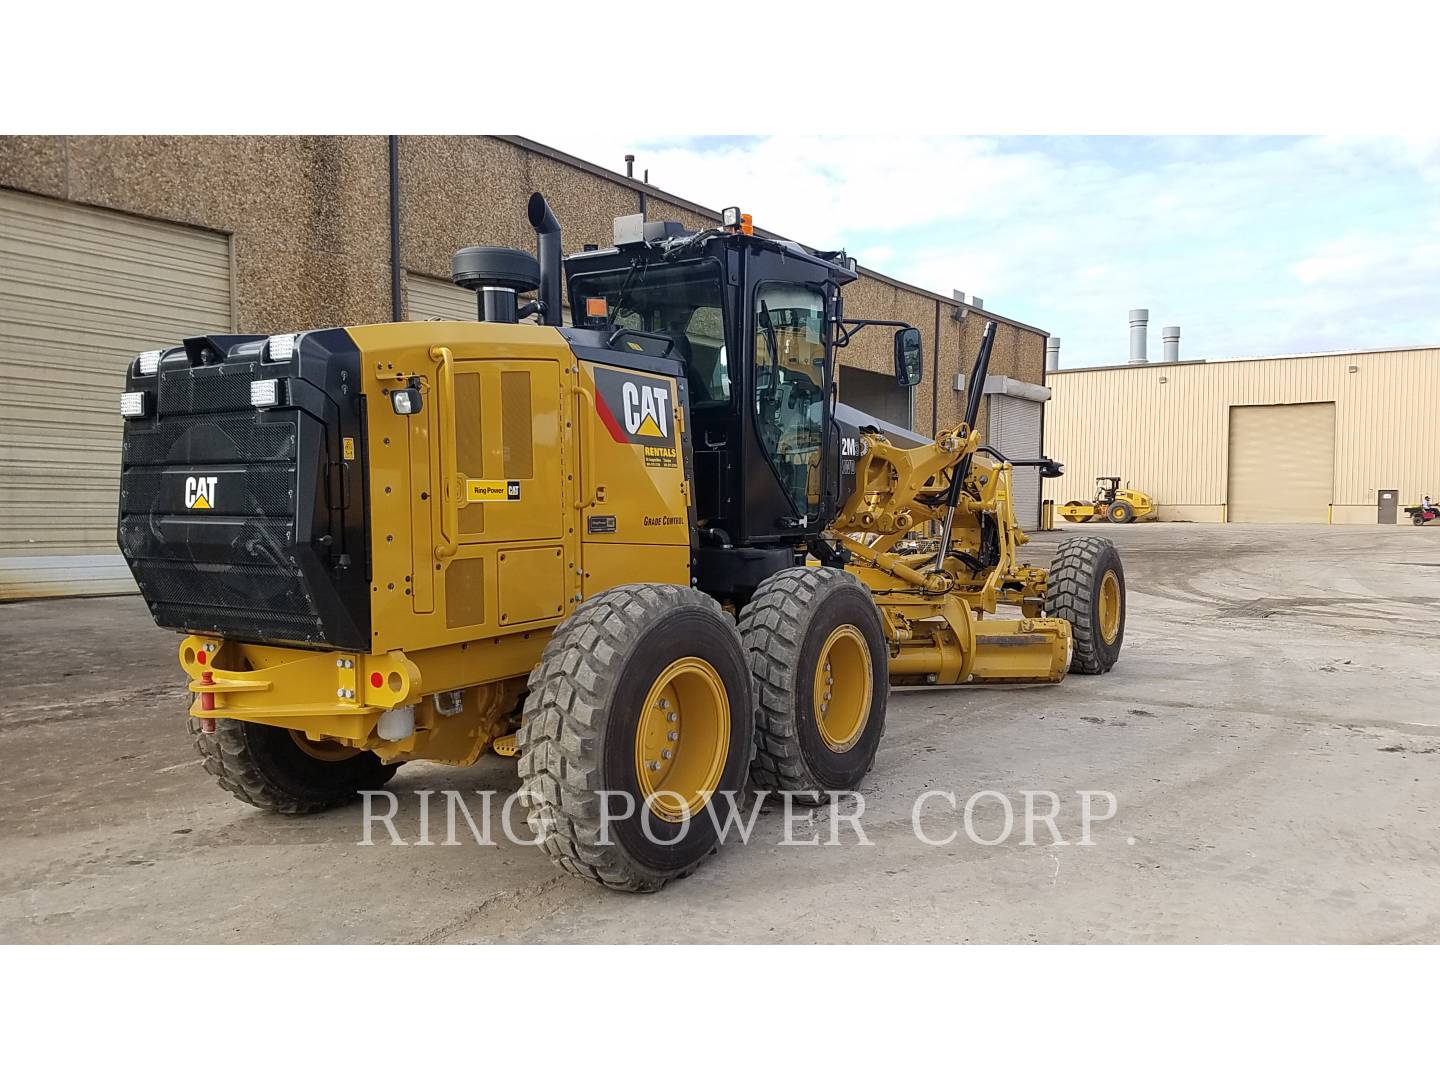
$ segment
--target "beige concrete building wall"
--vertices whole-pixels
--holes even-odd
[[[389,321],[391,316],[388,146],[385,136],[304,137],[0,137],[0,186],[225,233],[233,237],[238,331],[267,333],[321,326]],[[399,139],[400,236],[402,270],[432,278],[448,279],[452,251],[467,244],[487,243],[534,249],[524,207],[531,191],[544,191],[562,225],[566,252],[611,241],[613,218],[645,209],[649,218],[677,220],[694,229],[718,224],[718,212],[522,138],[479,136],[404,136]],[[989,312],[974,311],[947,298],[864,269],[861,280],[845,289],[848,316],[906,320],[920,328],[926,342],[927,372],[915,395],[915,426],[924,433],[959,423],[964,397],[953,389],[955,375],[972,364],[985,317],[999,322],[991,373],[1042,383],[1044,331]],[[871,327],[840,355],[841,365],[890,372],[890,334]],[[763,225],[764,207],[753,208]]]
[[[1440,401],[1440,347],[1188,364],[1150,364],[1048,373],[1047,382],[1053,393],[1046,416],[1046,450],[1067,466],[1064,478],[1045,482],[1044,497],[1063,501],[1091,498],[1097,475],[1118,475],[1158,500],[1161,520],[1223,521],[1227,516],[1230,406],[1334,402],[1336,437],[1331,518],[1335,523],[1375,524],[1379,490],[1398,489],[1401,506],[1413,504],[1426,494],[1440,498],[1440,425],[1435,424],[1435,402]]]

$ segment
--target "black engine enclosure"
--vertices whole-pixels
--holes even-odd
[[[247,641],[367,651],[371,637],[364,399],[360,391],[360,352],[343,328],[302,333],[291,358],[271,361],[266,336],[220,335],[192,339],[163,353],[157,375],[143,376],[132,362],[125,389],[146,393],[146,416],[124,421],[117,542],[158,625]],[[276,378],[281,402],[265,409],[251,405],[251,382]],[[210,507],[191,505],[196,487],[214,494]]]

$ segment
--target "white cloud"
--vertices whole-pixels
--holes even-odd
[[[1295,263],[1292,269],[1296,278],[1306,285],[1328,282],[1342,283],[1346,282],[1355,283],[1360,281],[1380,263],[1385,256],[1381,251],[1361,247],[1352,242],[1347,245],[1332,245],[1326,252],[1310,256]]]
[[[728,142],[619,138],[580,144],[562,137],[544,141],[613,167],[629,149],[656,186],[713,207],[739,203],[764,227],[821,247],[848,245],[868,266],[946,295],[956,287],[985,298],[988,308],[1062,335],[1068,363],[1106,363],[1125,359],[1128,308],[1150,307],[1158,350],[1158,326],[1180,323],[1184,355],[1247,355],[1357,345],[1413,344],[1434,336],[1440,292],[1440,140],[1316,138],[1286,140],[1186,138],[1146,144],[1090,140],[1001,140],[980,137],[771,135]]]

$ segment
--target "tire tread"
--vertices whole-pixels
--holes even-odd
[[[246,722],[218,718],[214,734],[204,733],[197,718],[188,717],[188,727],[205,771],[215,778],[220,787],[242,802],[266,811],[287,815],[301,815],[314,813],[344,805],[353,800],[357,791],[342,791],[326,797],[302,795],[278,784],[264,772],[250,745]],[[374,788],[378,789],[391,779],[399,765],[385,765],[377,760],[374,764]]]
[[[821,801],[824,786],[804,759],[796,720],[797,666],[804,643],[806,612],[813,609],[826,591],[842,588],[866,589],[852,574],[832,567],[797,567],[780,571],[765,580],[740,615],[739,627],[755,686],[756,716],[756,752],[751,768],[752,782],[758,790],[792,791],[797,802]],[[874,694],[888,693],[888,679],[882,670],[875,673]],[[885,710],[881,710],[879,723],[882,736]]]
[[[1108,664],[1098,647],[1099,629],[1095,622],[1095,592],[1100,580],[1099,565],[1106,552],[1113,549],[1112,542],[1099,536],[1068,537],[1060,544],[1052,564],[1046,588],[1045,611],[1049,615],[1064,619],[1071,624],[1074,651],[1069,671],[1078,674],[1101,674],[1113,665],[1113,660]]]
[[[620,891],[654,892],[673,879],[687,876],[698,863],[671,873],[639,865],[616,843],[602,844],[599,786],[602,748],[601,721],[618,690],[623,662],[643,632],[667,610],[689,605],[711,609],[729,626],[720,605],[705,593],[678,585],[645,584],[614,587],[583,602],[552,636],[529,678],[522,725],[518,734],[518,768],[529,825],[552,862],[569,873]]]

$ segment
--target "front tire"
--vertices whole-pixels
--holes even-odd
[[[1065,619],[1071,626],[1073,649],[1070,673],[1093,675],[1109,671],[1118,659],[1123,642],[1127,604],[1123,566],[1112,542],[1099,536],[1071,537],[1062,542],[1053,561],[1047,583],[1045,607],[1047,615]]]
[[[650,892],[693,871],[719,844],[718,824],[743,793],[754,742],[753,694],[738,632],[715,600],[696,590],[672,585],[640,584],[611,588],[582,603],[554,633],[531,677],[518,740],[518,767],[530,825],[552,862],[567,872],[621,891]]]
[[[751,775],[757,790],[793,791],[796,801],[819,803],[827,791],[854,790],[871,768],[883,733],[888,697],[888,654],[879,613],[867,588],[852,575],[835,568],[799,567],[778,572],[763,582],[741,614],[739,626],[757,695],[757,749]]]
[[[197,720],[190,718],[189,726],[206,771],[216,778],[220,786],[238,799],[260,809],[287,815],[310,814],[343,805],[354,800],[360,791],[381,789],[393,777],[399,764],[385,764],[372,752],[354,750],[332,742],[312,742],[299,733],[282,727],[217,718],[214,734],[203,733]]]

